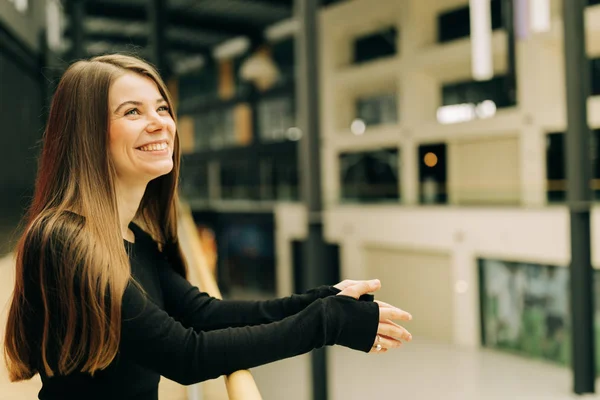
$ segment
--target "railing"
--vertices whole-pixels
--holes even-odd
[[[183,253],[188,262],[188,274],[190,282],[198,287],[203,291],[217,298],[222,298],[221,294],[201,247],[200,237],[189,206],[181,201],[179,211],[179,230],[178,234]],[[235,372],[230,375],[225,377],[225,386],[229,400],[262,400],[262,397],[250,372],[245,370]],[[205,396],[205,400],[214,400],[212,399]]]

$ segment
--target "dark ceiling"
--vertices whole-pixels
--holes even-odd
[[[167,53],[167,59],[173,65],[198,56],[210,57],[215,47],[233,38],[245,37],[254,43],[263,41],[265,28],[279,22],[293,17],[293,0],[166,0],[165,30]],[[150,34],[147,10],[150,0],[69,0],[72,1],[84,1],[85,6],[84,29],[84,50],[88,56],[117,51],[133,51],[143,56],[149,56],[147,46]],[[65,29],[66,44],[63,51],[69,52],[72,31],[68,22]],[[341,0],[322,1],[323,7]],[[66,8],[68,13],[71,8],[68,2]]]

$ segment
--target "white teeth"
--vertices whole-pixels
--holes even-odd
[[[158,151],[163,150],[167,148],[167,143],[165,142],[160,142],[162,143],[157,143],[144,146],[139,148],[140,150],[145,151]]]

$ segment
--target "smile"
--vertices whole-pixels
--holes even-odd
[[[143,146],[138,148],[138,150],[150,152],[151,151],[159,151],[166,150],[168,146],[166,142],[162,142],[160,143],[156,143]]]

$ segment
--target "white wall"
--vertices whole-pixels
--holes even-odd
[[[518,106],[498,113],[494,118],[451,125],[440,125],[435,119],[442,83],[469,78],[470,71],[470,41],[465,39],[442,45],[435,44],[435,17],[439,11],[466,4],[468,0],[351,0],[328,8],[321,13],[320,71],[321,75],[322,157],[326,240],[341,244],[342,278],[368,279],[373,268],[366,264],[367,250],[376,247],[408,249],[426,254],[436,252],[450,255],[453,320],[454,343],[475,348],[480,344],[477,257],[484,257],[567,266],[570,258],[569,221],[567,208],[546,205],[545,134],[566,129],[562,32],[559,8],[554,6],[552,31],[534,35],[517,43]],[[419,144],[444,140],[450,148],[471,139],[484,143],[486,139],[516,138],[517,142],[512,155],[518,164],[516,201],[509,207],[418,206],[418,163],[416,151]],[[388,205],[339,205],[340,195],[338,155],[341,151],[375,149],[386,146],[398,147],[401,152],[401,202]],[[348,120],[352,118],[351,98],[383,87],[398,91],[400,122],[396,125],[372,128],[363,136],[350,135]],[[351,37],[384,27],[391,22],[399,28],[400,52],[399,56],[357,66],[349,66]],[[299,231],[292,233],[290,226],[306,226],[306,216],[301,206],[285,206],[277,208],[279,272],[291,269],[289,239],[306,233]],[[587,10],[588,46],[591,55],[600,55],[600,7],[592,7]],[[506,69],[506,39],[504,31],[494,32],[494,67],[498,74]],[[590,102],[590,125],[600,127],[600,99],[594,97]],[[592,218],[592,242],[600,235],[600,212],[595,208]],[[451,200],[462,183],[449,173],[449,189]],[[279,283],[283,295],[291,288],[289,272],[284,272]],[[593,265],[600,267],[600,255],[597,246],[593,250]],[[449,157],[448,171],[456,170],[458,161]],[[402,286],[393,281],[384,284]]]

